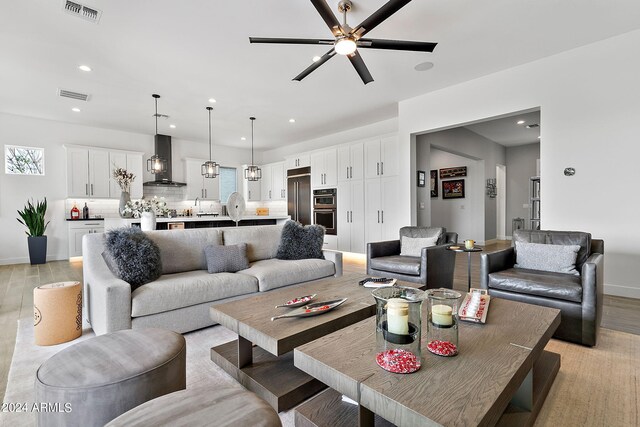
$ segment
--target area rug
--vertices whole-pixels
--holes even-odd
[[[18,320],[18,328],[15,347],[9,373],[4,403],[30,403],[34,402],[34,389],[35,373],[38,367],[51,356],[68,346],[89,338],[95,336],[91,329],[85,325],[82,336],[74,341],[54,346],[38,346],[34,344],[33,325],[32,318]],[[193,388],[213,386],[217,384],[242,388],[242,386],[210,360],[210,348],[236,339],[237,335],[222,326],[218,325],[190,333],[184,334],[187,345],[187,361],[186,365],[187,389]],[[23,427],[36,426],[35,414],[29,413],[2,412],[0,416],[0,426]],[[283,426],[294,427],[293,410],[279,413]]]

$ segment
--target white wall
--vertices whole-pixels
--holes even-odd
[[[640,116],[640,92],[638,82],[640,71],[640,56],[629,54],[640,50],[640,30],[629,33],[401,102],[399,106],[400,156],[406,166],[402,171],[400,192],[402,222],[416,224],[415,167],[411,160],[415,155],[415,135],[519,111],[541,107],[541,165],[542,227],[546,229],[583,230],[605,240],[605,292],[640,298],[640,247],[636,243],[638,220],[636,214],[640,209],[637,186],[640,181],[640,169],[632,164],[640,155],[635,124]],[[576,176],[564,177],[562,169],[570,166],[576,169]],[[621,185],[611,185],[613,177]]]
[[[4,173],[4,160],[0,174],[0,228],[3,234],[0,246],[0,264],[24,263],[29,261],[25,228],[16,221],[17,209],[22,209],[29,198],[40,199],[47,198],[49,205],[47,219],[51,221],[46,232],[48,239],[48,260],[64,259],[68,258],[68,235],[65,217],[68,213],[65,207],[66,191],[66,154],[63,144],[74,144],[145,152],[145,160],[154,149],[153,136],[105,129],[0,113],[0,143],[4,155],[4,144],[40,147],[45,148],[45,176],[32,176],[8,175]],[[206,142],[200,143],[175,139],[172,141],[174,170],[174,180],[184,180],[184,164],[181,159],[186,157],[208,158],[208,146]],[[250,158],[249,150],[214,146],[215,159],[226,166],[239,166]],[[144,181],[153,180],[152,175],[145,172]],[[258,152],[257,159],[262,157]]]

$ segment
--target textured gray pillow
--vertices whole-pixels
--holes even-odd
[[[132,290],[144,284],[155,280],[162,275],[162,266],[159,246],[137,227],[125,227],[111,230],[106,233],[105,244],[105,250],[102,255],[113,274],[131,285]]]
[[[580,249],[580,245],[558,245],[535,243],[530,243],[515,241],[516,255],[516,261],[515,268],[520,268],[579,275],[576,269],[576,264],[577,254]]]
[[[249,262],[247,256],[247,244],[245,243],[234,245],[209,245],[204,247],[204,252],[207,263],[207,268],[209,273],[213,273],[228,272],[232,273],[249,268]]]
[[[314,258],[325,259],[322,251],[324,240],[325,228],[320,225],[308,225],[303,227],[300,223],[290,220],[285,223],[282,231],[280,244],[278,248],[276,258],[286,260],[294,260]]]
[[[428,247],[435,246],[437,241],[439,238],[439,234],[433,237],[417,238],[411,238],[406,236],[402,236],[401,243],[401,251],[400,255],[404,256],[408,256],[421,257],[421,249],[424,247]]]

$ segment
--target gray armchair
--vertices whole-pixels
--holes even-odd
[[[604,246],[603,240],[592,239],[590,233],[540,230],[516,230],[513,234],[513,242],[521,242],[563,245],[580,245],[576,261],[576,269],[580,275],[576,275],[518,268],[514,268],[517,255],[514,247],[491,253],[481,253],[481,287],[487,289],[491,296],[560,309],[561,313],[561,323],[554,335],[555,338],[595,347],[602,313],[604,260],[603,258]]]
[[[447,232],[445,228],[439,227],[412,227],[408,226],[400,229],[400,240],[367,243],[367,274],[372,276],[396,278],[400,280],[423,284],[426,289],[438,288],[442,287],[451,289],[453,285],[453,276],[455,265],[455,252],[446,249],[449,245],[457,243],[458,234],[454,232]],[[421,248],[421,256],[411,256],[401,255],[401,241],[403,236],[415,238],[435,237],[440,232],[440,236],[435,246]]]

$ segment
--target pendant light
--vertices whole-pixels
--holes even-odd
[[[213,108],[209,106],[205,108],[208,110],[209,120],[209,160],[203,163],[201,167],[201,174],[205,178],[216,178],[219,174],[219,166],[216,162],[212,161],[212,153],[211,130],[211,112]]]
[[[251,123],[251,164],[244,171],[244,177],[249,181],[256,181],[260,180],[262,176],[261,174],[261,170],[258,166],[254,165],[253,153],[254,135],[254,125],[255,117],[250,117]]]
[[[162,158],[156,153],[147,160],[147,170],[153,174],[163,173],[167,171],[167,160]],[[156,94],[151,95],[155,100],[155,115],[154,113],[155,121],[155,134],[158,135],[158,115],[157,108],[158,98],[160,98],[160,95]]]

